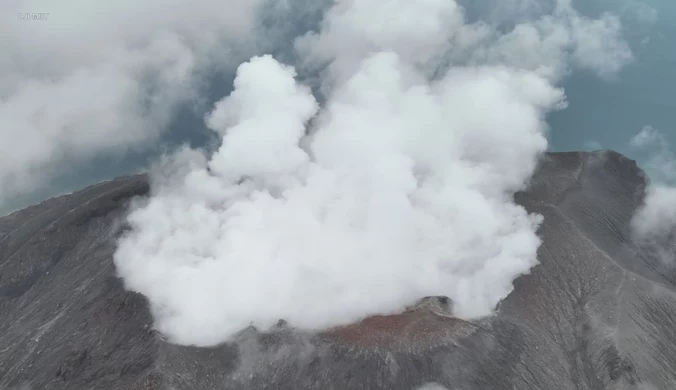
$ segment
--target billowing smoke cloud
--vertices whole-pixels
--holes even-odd
[[[42,0],[3,1],[0,28],[0,45],[3,53],[0,66],[0,201],[47,185],[49,180],[71,164],[83,162],[94,157],[151,147],[169,122],[176,105],[198,97],[200,75],[215,66],[224,67],[232,58],[234,48],[248,45],[260,2],[255,0],[205,0],[187,3],[183,1],[146,1],[142,3],[126,0],[103,4],[77,0],[54,2]]]
[[[511,291],[511,280],[534,265],[539,240],[534,232],[539,220],[511,202],[510,195],[525,184],[546,144],[543,134],[542,112],[561,103],[562,94],[536,75],[503,69],[453,69],[440,83],[426,84],[393,53],[379,53],[365,59],[358,73],[337,89],[318,117],[308,151],[298,147],[308,121],[318,108],[310,92],[294,83],[293,72],[270,57],[258,57],[239,67],[235,93],[219,103],[207,122],[224,135],[222,146],[209,162],[188,172],[178,186],[167,186],[158,191],[147,206],[130,215],[133,232],[122,241],[115,260],[129,287],[147,295],[155,305],[159,329],[181,343],[212,344],[251,324],[265,330],[283,318],[296,327],[314,329],[353,322],[369,314],[395,312],[422,296],[443,295],[453,298],[457,315],[468,318],[488,315],[498,301]]]
[[[420,2],[392,1],[385,7],[377,0],[342,1],[326,13],[321,33],[311,33],[297,41],[297,47],[310,64],[330,64],[333,79],[345,73],[350,74],[367,54],[386,48],[395,52],[405,61],[414,65],[428,75],[434,75],[451,65],[498,65],[530,70],[555,83],[573,67],[593,71],[603,76],[613,75],[632,58],[631,50],[621,38],[621,25],[617,18],[609,14],[603,14],[600,19],[592,20],[582,16],[574,10],[569,0],[554,0],[546,13],[542,7],[547,2],[527,0],[487,0],[475,2],[484,5],[491,15],[490,19],[473,23],[467,23],[463,10],[455,1],[435,0]],[[502,26],[507,19],[515,25],[505,32]],[[399,16],[393,17],[395,11]]]
[[[188,4],[180,1],[146,1],[143,5],[127,0],[101,5],[79,0],[60,1],[57,5],[45,0],[3,1],[0,43],[4,53],[0,63],[0,214],[23,194],[50,187],[52,180],[88,161],[153,149],[180,106],[204,98],[205,80],[216,71],[235,66],[262,48],[279,51],[273,44],[293,39],[293,32],[302,27],[312,28],[316,14],[328,1],[202,0]],[[433,73],[453,62],[469,61],[473,64],[498,63],[537,66],[543,72],[558,73],[562,53],[580,52],[581,45],[595,44],[582,59],[600,58],[594,65],[611,71],[631,56],[619,38],[619,24],[612,16],[594,22],[583,19],[562,1],[555,20],[531,21],[507,34],[499,34],[491,25],[465,24],[453,1],[397,2],[389,7],[403,13],[425,9],[424,16],[389,19],[390,11],[380,12],[381,3],[365,1],[335,6],[327,18],[321,35],[310,34],[297,45],[310,67],[329,61],[336,63],[358,63],[368,50],[393,49]],[[493,15],[529,15],[539,18],[540,6],[530,0],[515,0],[496,9]],[[482,51],[489,40],[502,39],[502,50]],[[288,22],[278,20],[274,15],[282,15]],[[527,46],[513,47],[517,41]],[[275,43],[260,40],[272,39]]]
[[[633,148],[649,153],[649,156],[644,164],[644,169],[646,169],[653,180],[657,182],[667,183],[676,180],[676,155],[673,151],[669,141],[660,130],[656,129],[651,126],[645,126],[640,132],[631,139],[630,144]]]
[[[676,186],[676,155],[672,150],[668,140],[659,130],[647,125],[631,140],[631,146],[643,150],[651,154],[646,163],[646,169],[652,179],[646,191],[644,204],[635,215],[633,221],[633,229],[637,239],[641,242],[652,247],[664,264],[676,266]]]
[[[535,266],[539,239],[535,233],[541,219],[513,203],[512,194],[526,185],[546,145],[544,116],[547,112],[565,107],[563,91],[552,85],[569,69],[580,66],[608,75],[632,57],[620,39],[618,21],[607,15],[597,21],[580,17],[565,1],[558,2],[553,13],[522,23],[506,33],[484,22],[468,23],[460,6],[449,0],[405,1],[343,0],[326,12],[319,31],[305,34],[295,42],[301,69],[322,74],[322,106],[293,70],[270,56],[256,56],[239,67],[233,93],[217,103],[205,123],[222,137],[222,146],[211,156],[188,148],[164,160],[156,172],[151,198],[136,207],[129,216],[131,231],[121,239],[114,261],[128,288],[148,296],[158,329],[176,343],[211,345],[222,342],[249,325],[265,331],[282,319],[296,327],[313,330],[351,323],[369,315],[395,313],[424,296],[441,295],[452,298],[455,315],[467,319],[490,315],[497,303],[512,291],[512,280]]]

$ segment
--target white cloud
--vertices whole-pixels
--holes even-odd
[[[513,193],[525,186],[546,146],[544,117],[547,112],[565,107],[563,92],[553,85],[568,67],[584,66],[604,74],[615,71],[627,60],[615,21],[605,17],[597,21],[582,18],[563,2],[553,15],[526,22],[505,35],[487,24],[467,24],[461,9],[453,1],[389,2],[342,0],[326,13],[320,32],[303,37],[295,44],[307,68],[329,63],[324,80],[326,102],[319,106],[307,87],[294,80],[295,71],[268,56],[256,57],[239,67],[234,93],[217,103],[205,122],[223,138],[221,147],[213,156],[201,156],[199,151],[184,150],[163,165],[150,199],[133,210],[128,219],[133,229],[120,242],[114,261],[128,288],[148,295],[158,328],[177,343],[211,345],[224,341],[249,324],[264,330],[284,319],[292,326],[313,330],[350,323],[366,316],[397,312],[423,296],[444,295],[454,300],[455,315],[465,319],[490,315],[496,304],[512,290],[512,280],[536,265],[538,215],[530,215],[512,201]],[[431,70],[450,60],[447,70],[430,79]],[[522,57],[508,57],[510,48],[523,48]],[[581,55],[592,46],[593,60]],[[458,53],[468,53],[470,59],[457,60]]]
[[[631,50],[622,39],[620,21],[615,17],[606,13],[599,19],[589,19],[580,15],[569,4],[559,0],[553,14],[540,15],[536,20],[522,22],[516,25],[514,29],[506,34],[497,37],[494,44],[478,52],[487,61],[502,63],[535,71],[553,81],[557,81],[572,69],[577,68],[590,70],[604,76],[612,76],[632,59]]]
[[[255,24],[257,4],[256,0],[205,0],[196,2],[170,1],[94,3],[86,1],[68,0],[55,3],[43,0],[5,1],[0,29],[0,46],[3,50],[0,69],[0,197],[7,198],[45,186],[51,178],[69,165],[108,153],[118,153],[151,146],[168,122],[177,103],[193,98],[197,92],[197,77],[202,70],[228,62],[228,49],[235,42],[246,42]],[[19,20],[18,13],[49,13],[47,20]]]
[[[609,14],[603,14],[600,19],[589,19],[575,11],[569,1],[557,0],[550,13],[544,13],[541,4],[522,0],[496,4],[492,11],[494,20],[502,20],[494,16],[498,9],[504,9],[505,16],[518,21],[511,30],[504,32],[498,26],[483,22],[467,23],[464,10],[455,1],[429,0],[423,2],[397,1],[388,3],[388,7],[402,13],[395,17],[376,0],[340,1],[327,13],[323,22],[321,34],[311,33],[297,42],[297,48],[305,57],[309,66],[330,63],[331,76],[329,84],[338,83],[356,69],[362,57],[386,47],[431,75],[446,63],[480,65],[504,65],[534,71],[556,83],[573,68],[587,69],[603,76],[612,76],[633,58],[630,49],[622,37],[620,20]],[[524,15],[523,20],[518,20],[517,15]]]
[[[463,10],[455,1],[437,0],[428,0],[416,2],[397,0],[386,3],[375,0],[350,1],[350,0],[337,2],[324,16],[321,32],[308,34],[297,41],[296,46],[310,67],[330,62],[333,77],[340,81],[330,80],[339,83],[357,69],[364,58],[385,48],[396,53],[405,61],[420,66],[428,66],[437,63],[452,39],[457,46],[464,47],[474,42],[487,34],[487,29],[482,26],[472,26],[465,24]]]
[[[666,142],[666,140],[662,134],[656,129],[651,126],[644,126],[639,133],[636,134],[630,141],[630,145],[634,147],[658,146],[662,143]]]
[[[648,189],[644,207],[637,215],[634,221],[634,226],[638,234],[643,237],[651,237],[676,232],[676,188],[660,185],[656,185]]]
[[[658,182],[668,182],[676,180],[676,154],[672,151],[672,147],[667,139],[661,131],[650,126],[645,126],[640,132],[631,139],[630,145],[635,148],[650,153],[646,161],[645,167],[652,178]]]
[[[199,77],[227,64],[234,66],[240,55],[230,50],[232,45],[248,46],[259,40],[255,33],[260,0],[204,0],[188,3],[176,0],[138,3],[128,0],[102,5],[79,0],[60,1],[58,7],[46,0],[6,1],[0,32],[0,46],[5,54],[0,60],[0,156],[0,201],[47,186],[52,178],[75,165],[97,157],[151,147],[171,119],[176,105],[199,96]],[[605,72],[614,71],[629,58],[629,51],[619,38],[619,25],[612,16],[596,21],[583,19],[562,1],[554,17],[524,22],[508,35],[499,34],[492,25],[465,23],[462,9],[453,1],[391,2],[386,6],[376,0],[340,1],[325,16],[321,34],[310,34],[297,45],[310,65],[333,60],[333,68],[343,68],[343,78],[349,77],[364,57],[385,47],[430,73],[448,62],[468,61],[473,64],[504,64],[535,70],[549,77],[560,77],[567,68],[566,53],[574,52],[577,64]],[[541,8],[530,1],[521,0],[501,5],[495,14],[533,14],[532,9]],[[317,5],[298,0],[277,3],[266,12],[287,15],[295,9],[316,9]],[[49,12],[48,20],[18,20],[18,13]]]
[[[644,203],[634,216],[632,223],[634,238],[660,261],[662,265],[672,268],[676,266],[676,187],[660,184],[652,184],[647,188],[645,196]]]
[[[632,225],[635,236],[641,243],[650,245],[656,252],[661,260],[667,264],[676,265],[676,251],[672,248],[676,248],[676,187],[672,186],[676,179],[676,157],[668,140],[661,131],[650,126],[645,126],[630,142],[631,146],[647,152],[650,156],[645,163],[645,167],[651,179],[645,195],[644,203],[633,218]]]
[[[603,14],[600,19],[592,20],[578,16],[573,16],[570,21],[573,46],[573,57],[577,66],[595,71],[604,76],[612,75],[618,72],[620,68],[632,59],[632,54],[628,46],[621,38],[621,25],[619,19],[609,14]]]
[[[653,8],[644,0],[623,0],[619,2],[621,13],[629,18],[646,25],[651,25],[658,21],[659,16],[657,10]]]

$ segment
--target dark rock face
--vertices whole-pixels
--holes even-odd
[[[501,303],[495,316],[470,323],[445,316],[438,305],[422,305],[397,316],[373,317],[358,324],[317,334],[304,334],[283,326],[268,335],[245,329],[234,342],[214,348],[196,348],[168,344],[152,330],[152,321],[144,297],[126,290],[115,274],[112,259],[116,237],[123,229],[125,206],[131,197],[148,193],[148,186],[145,176],[128,177],[96,185],[77,193],[60,197],[0,218],[0,389],[30,387],[34,389],[338,389],[416,389],[430,382],[452,389],[676,389],[676,270],[659,262],[648,252],[631,243],[629,221],[643,197],[645,181],[635,163],[614,152],[589,153],[553,153],[546,156],[528,191],[517,194],[515,199],[529,210],[546,216],[540,232],[544,242],[539,251],[540,266],[515,281],[515,291]]]
[[[0,219],[0,351],[0,389],[30,383],[33,389],[130,388],[152,368],[157,356],[157,348],[146,303],[142,296],[124,291],[121,281],[116,278],[111,257],[124,208],[119,207],[131,196],[148,192],[148,184],[143,177],[134,177],[99,184],[78,193],[50,200]]]

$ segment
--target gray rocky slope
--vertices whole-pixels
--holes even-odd
[[[147,194],[148,184],[144,176],[127,177],[96,185],[73,194],[49,200],[0,219],[0,389],[22,388],[43,389],[338,389],[416,389],[431,382],[453,389],[676,389],[676,271],[651,257],[649,249],[637,247],[630,239],[629,220],[644,196],[645,179],[635,163],[613,152],[547,154],[529,189],[515,198],[529,210],[546,216],[540,232],[544,242],[539,251],[540,265],[515,281],[515,291],[501,303],[495,316],[471,323],[444,316],[444,299],[430,299],[398,316],[374,317],[355,325],[318,334],[303,334],[283,326],[268,335],[244,330],[234,342],[210,349],[170,345],[152,329],[152,320],[144,297],[125,291],[112,262],[116,236],[124,229],[125,206],[131,197]]]

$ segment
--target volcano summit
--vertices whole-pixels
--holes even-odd
[[[632,240],[630,220],[644,199],[646,181],[636,164],[613,151],[549,153],[542,159],[528,189],[515,195],[516,203],[545,217],[537,233],[543,241],[538,251],[539,264],[515,281],[512,293],[498,305],[495,314],[472,321],[452,317],[452,301],[442,297],[429,297],[399,314],[374,316],[341,326],[317,331],[299,330],[282,321],[263,333],[250,326],[219,346],[201,347],[171,344],[155,330],[147,301],[142,295],[125,290],[112,262],[117,238],[127,229],[125,217],[130,199],[146,196],[149,188],[146,176],[130,176],[107,182],[21,210],[0,219],[0,388],[71,389],[415,389],[436,386],[449,389],[603,389],[614,388],[671,389],[676,377],[676,270],[655,256],[656,252]]]

